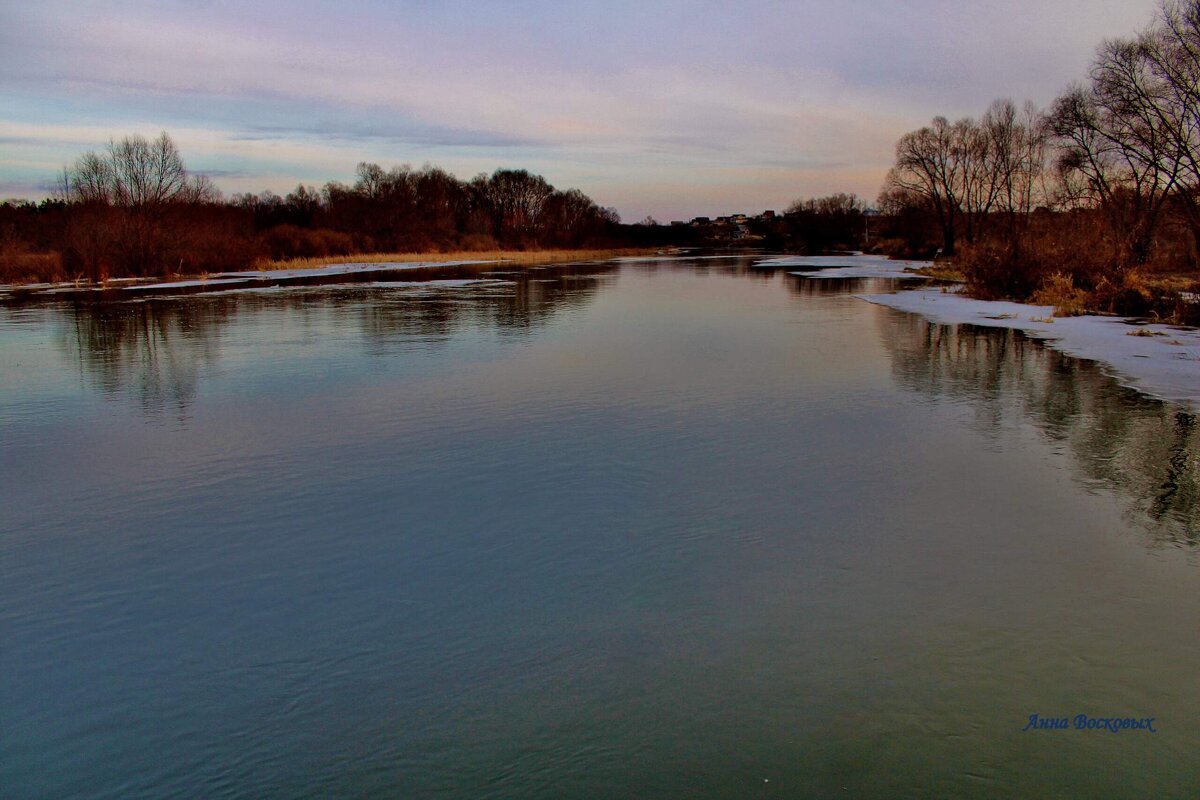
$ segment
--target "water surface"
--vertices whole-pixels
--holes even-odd
[[[0,308],[0,793],[9,798],[600,797],[1185,797],[1200,784],[1200,606],[1197,594],[1200,443],[1192,414],[1121,387],[1100,370],[1006,331],[935,325],[849,296],[891,287],[889,280],[809,280],[730,259],[548,268],[484,280],[263,289],[97,304],[32,304]],[[1021,731],[1031,716],[1155,717],[1156,732]]]

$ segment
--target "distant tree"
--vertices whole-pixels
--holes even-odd
[[[80,157],[73,168],[64,169],[60,181],[64,200],[82,203],[100,203],[127,208],[145,208],[180,202],[214,202],[220,199],[219,193],[207,177],[189,173],[175,144],[164,131],[152,142],[139,135],[127,136],[119,142],[111,141],[105,154],[89,152]]]
[[[886,185],[876,200],[877,211],[882,215],[881,226],[872,232],[875,236],[893,242],[888,246],[893,254],[911,257],[927,257],[935,252],[941,239],[940,231],[929,199],[923,195],[892,185]]]
[[[1027,228],[1033,209],[1048,202],[1047,173],[1046,167],[1048,137],[1049,133],[1044,115],[1030,102],[1019,113],[1010,99],[1001,99],[994,102],[982,118],[980,124],[987,143],[988,180],[994,185],[995,200],[994,207],[1002,218],[1001,234],[1008,246],[1019,249],[1022,235]]]
[[[839,215],[860,215],[866,211],[866,203],[852,193],[838,193],[831,195],[814,199],[794,201],[788,208],[786,213],[794,213],[805,211],[828,216]]]
[[[65,168],[60,177],[60,192],[71,210],[67,228],[67,256],[93,278],[103,277],[113,266],[133,275],[154,274],[176,268],[185,261],[179,252],[182,243],[196,234],[185,230],[178,210],[183,206],[219,202],[220,194],[206,177],[189,173],[173,140],[164,132],[153,141],[136,134],[110,143],[105,153],[87,152],[71,168]]]
[[[953,254],[960,236],[971,243],[979,236],[995,201],[997,188],[990,162],[989,140],[981,127],[973,119],[965,118],[953,124],[943,117],[936,117],[930,125],[904,135],[897,144],[895,165],[889,173],[885,189],[899,189],[923,198],[935,214],[943,236],[943,247],[946,254]]]
[[[282,258],[335,255],[353,252],[418,251],[431,249],[548,246],[577,247],[622,238],[617,211],[600,207],[579,190],[558,191],[543,177],[524,170],[500,169],[465,183],[443,169],[427,164],[417,171],[407,164],[386,168],[370,161],[357,164],[353,185],[330,181],[320,189],[300,184],[283,198],[271,191],[236,194],[225,204],[208,178],[189,173],[174,142],[165,132],[152,141],[136,135],[110,142],[107,150],[87,152],[58,176],[57,199],[44,212],[0,205],[0,250],[10,253],[44,247],[59,272],[102,278],[111,274],[146,275],[242,265],[258,257]]]
[[[426,164],[413,176],[415,197],[417,205],[416,214],[419,226],[426,237],[437,246],[449,246],[466,224],[470,211],[468,191],[464,185],[451,174],[439,168]]]
[[[542,212],[539,238],[545,243],[557,246],[576,247],[595,242],[603,236],[607,227],[620,221],[609,209],[602,209],[584,193],[575,188],[564,192],[555,191],[547,200]]]
[[[492,215],[496,238],[502,242],[524,244],[533,237],[546,204],[555,190],[541,175],[534,175],[525,170],[499,169],[477,187]]]
[[[839,193],[819,198],[798,200],[790,205],[784,214],[785,224],[791,240],[790,246],[798,247],[811,254],[836,249],[856,249],[862,246],[864,227],[863,220],[866,204],[854,194]]]
[[[287,209],[288,221],[292,224],[303,226],[312,226],[316,217],[322,210],[322,195],[313,187],[300,184],[293,191],[286,196],[284,203]]]

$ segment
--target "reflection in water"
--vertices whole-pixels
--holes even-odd
[[[1078,360],[1040,344],[1013,330],[933,324],[918,316],[889,311],[878,316],[883,342],[890,353],[894,375],[902,386],[924,394],[971,402],[981,429],[995,431],[1018,414],[1034,423],[1040,431],[1075,457],[1085,479],[1127,496],[1133,509],[1154,519],[1153,538],[1160,543],[1195,547],[1200,541],[1200,444],[1195,416],[1173,405],[1154,400],[1120,385],[1092,362]]]
[[[555,315],[587,303],[594,297],[603,280],[612,278],[613,266],[594,266],[537,270],[501,284],[483,284],[455,289],[432,286],[414,291],[372,290],[365,298],[362,293],[349,295],[365,338],[381,349],[391,340],[415,335],[426,338],[444,338],[463,328],[495,328],[502,333],[521,333],[540,327]]]
[[[942,327],[847,297],[882,281],[804,280],[715,259],[540,270],[478,283],[367,284],[216,293],[89,306],[47,304],[0,310],[0,370],[24,380],[0,383],[0,556],[6,587],[0,594],[0,784],[12,798],[243,797],[879,797],[1170,796],[1199,783],[1195,584],[1196,438],[1193,418],[1119,387],[1098,370],[1007,332]],[[1160,716],[1159,736],[1021,731],[1032,712]]]
[[[812,278],[788,273],[786,277],[788,290],[794,295],[804,298],[839,296],[850,294],[869,294],[890,292],[912,283],[911,281],[891,278],[833,277]]]
[[[57,340],[88,382],[107,397],[131,397],[146,415],[169,413],[185,418],[204,372],[220,362],[225,330],[264,313],[281,313],[315,337],[346,327],[360,335],[369,354],[384,354],[393,343],[419,339],[423,346],[442,344],[458,331],[475,327],[517,336],[545,324],[555,315],[591,302],[601,287],[616,280],[616,264],[553,266],[470,284],[344,285],[168,297],[122,303],[77,304],[62,307]],[[1016,412],[1033,421],[1043,433],[1077,456],[1085,477],[1130,496],[1133,506],[1161,524],[1157,540],[1196,546],[1200,532],[1200,447],[1195,416],[1122,387],[1093,363],[1077,360],[1008,330],[932,324],[917,316],[895,312],[877,315],[899,384],[919,392],[969,401],[982,431],[997,431]],[[787,291],[803,299],[894,289],[899,281],[873,278],[811,279],[784,274]],[[703,275],[713,270],[761,280],[777,280],[779,271],[751,268],[752,260],[676,263],[670,266]],[[652,261],[635,268],[651,274],[661,267]]]
[[[346,327],[362,338],[367,354],[384,354],[394,342],[420,341],[423,346],[438,345],[464,329],[493,329],[503,334],[520,335],[547,323],[553,316],[591,302],[601,287],[616,280],[616,264],[553,266],[468,284],[344,285],[168,297],[122,303],[77,304],[61,307],[57,340],[89,384],[108,397],[129,397],[148,415],[171,413],[184,419],[204,373],[219,364],[228,328],[268,313],[281,313],[315,339]],[[893,312],[877,315],[896,378],[902,386],[922,393],[969,401],[982,432],[997,431],[1017,412],[1077,457],[1085,477],[1129,496],[1133,506],[1160,524],[1157,540],[1196,546],[1200,532],[1200,453],[1195,416],[1122,387],[1093,363],[1077,360],[1007,330],[932,324],[917,316]],[[900,282],[886,279],[810,279],[785,274],[782,280],[791,294],[806,299],[892,289]],[[762,280],[778,280],[779,271],[753,268],[751,259],[728,262],[673,262],[669,266],[702,275],[714,271]],[[635,268],[653,275],[662,266],[651,261]]]
[[[528,272],[512,279],[450,284],[434,281],[387,285],[366,284],[186,295],[115,303],[76,304],[59,309],[58,345],[77,364],[86,381],[108,397],[129,396],[148,414],[173,413],[183,418],[195,397],[201,374],[220,360],[225,330],[243,320],[267,313],[285,313],[306,332],[318,336],[329,332],[329,326],[357,328],[370,353],[382,353],[391,341],[416,336],[426,343],[437,343],[464,329],[493,327],[503,333],[521,333],[544,325],[554,314],[588,303],[604,280],[612,280],[615,264],[548,267]]]
[[[58,330],[58,343],[79,366],[86,379],[108,397],[132,396],[146,413],[172,412],[183,416],[194,397],[202,368],[212,365],[217,358],[216,331],[232,312],[227,304],[176,302],[167,301],[77,306],[64,309],[65,324]]]

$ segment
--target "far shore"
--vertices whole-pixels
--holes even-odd
[[[139,277],[117,274],[96,282],[81,277],[55,281],[38,280],[34,277],[2,284],[18,289],[52,286],[101,287],[116,284],[177,282],[183,280],[205,280],[214,275],[317,269],[331,266],[361,264],[436,264],[481,265],[510,264],[518,266],[532,266],[573,262],[592,262],[609,260],[617,258],[677,254],[677,248],[652,248],[536,249],[532,250],[446,251],[368,253],[276,260],[259,260],[247,269],[232,269],[227,272],[192,273],[185,272]]]
[[[662,248],[615,248],[611,249],[578,249],[461,251],[435,252],[375,253],[263,261],[254,266],[254,270],[265,271],[307,269],[342,264],[377,263],[450,262],[507,262],[518,265],[538,265],[576,261],[597,261],[623,257],[654,255],[664,252]]]
[[[610,248],[606,249],[567,249],[376,253],[284,260],[262,260],[245,269],[195,274],[184,273],[143,277],[111,277],[97,283],[81,279],[51,282],[25,282],[0,285],[0,301],[25,301],[43,299],[105,300],[127,298],[132,292],[142,296],[174,294],[193,294],[234,289],[314,285],[345,281],[471,279],[510,267],[520,270],[556,265],[596,265],[623,258],[666,257],[679,255],[675,248]]]

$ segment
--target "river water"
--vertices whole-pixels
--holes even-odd
[[[4,798],[183,798],[1184,797],[1200,788],[1200,432],[1191,412],[1124,389],[1095,365],[1066,357],[1009,331],[938,325],[851,296],[893,288],[895,281],[805,279],[736,259],[636,261],[483,275],[483,281],[369,283],[214,293],[121,302],[0,306],[0,787]],[[1146,728],[1075,729],[1076,717],[1155,720]],[[1028,726],[1032,715],[1071,723],[1067,730]]]

